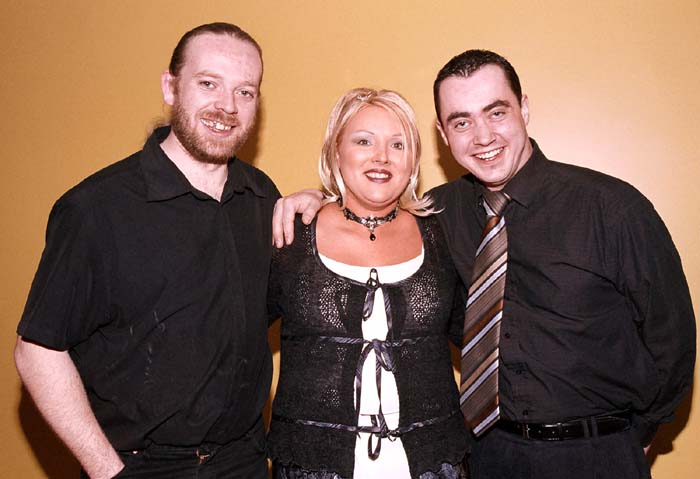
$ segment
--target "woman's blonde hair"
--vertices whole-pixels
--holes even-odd
[[[419,163],[421,151],[421,143],[413,109],[401,95],[391,90],[377,90],[366,88],[354,88],[339,99],[331,111],[319,160],[319,174],[325,191],[326,199],[323,203],[337,202],[343,207],[343,198],[346,190],[338,164],[338,143],[348,122],[359,112],[369,106],[377,106],[394,113],[399,119],[405,139],[405,153],[411,165],[411,172],[408,184],[399,199],[399,207],[417,216],[426,216],[437,212],[432,208],[433,200],[427,195],[419,199],[416,194],[419,172]]]

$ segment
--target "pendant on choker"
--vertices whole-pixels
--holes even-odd
[[[372,215],[365,217],[358,216],[346,207],[343,208],[343,213],[346,219],[359,223],[368,229],[370,233],[369,238],[372,242],[376,240],[376,236],[374,233],[375,228],[389,222],[393,221],[397,215],[399,207],[397,205],[390,213],[382,217],[377,217]]]

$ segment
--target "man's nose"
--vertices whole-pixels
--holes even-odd
[[[219,97],[215,104],[216,108],[223,111],[228,114],[233,114],[237,113],[237,109],[236,98],[234,93],[229,92],[227,93],[222,93]]]
[[[488,145],[494,141],[495,136],[490,126],[487,122],[483,121],[477,121],[475,125],[474,139],[474,143],[480,145]]]

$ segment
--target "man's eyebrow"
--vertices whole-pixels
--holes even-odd
[[[510,101],[498,99],[482,108],[482,112],[486,113],[494,108],[499,107],[511,107]],[[446,119],[446,124],[457,118],[462,118],[469,119],[472,115],[468,112],[458,111],[450,114]]]
[[[208,70],[201,70],[203,71],[196,72],[194,76],[196,77],[200,77],[205,76],[217,78],[222,78],[222,76],[221,75]]]
[[[454,119],[459,118],[470,118],[471,114],[468,112],[452,112],[446,119],[446,123],[448,123]]]
[[[194,78],[200,78],[205,77],[212,78],[217,80],[221,80],[227,78],[223,75],[212,71],[207,70],[203,70],[194,74]],[[252,80],[243,80],[240,85],[243,86],[250,87],[257,90],[259,88],[259,84],[258,84]]]
[[[509,101],[505,100],[496,100],[483,108],[481,112],[486,112],[494,108],[499,107],[510,107],[511,105]]]

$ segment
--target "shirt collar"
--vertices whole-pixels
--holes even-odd
[[[190,193],[201,199],[207,199],[208,197],[193,187],[184,175],[168,157],[160,146],[170,132],[170,126],[155,129],[146,142],[141,155],[141,166],[147,188],[147,201],[165,201]],[[228,178],[224,188],[221,201],[222,203],[230,199],[234,193],[241,193],[248,189],[253,192],[256,196],[263,197],[267,196],[263,188],[250,174],[250,169],[245,167],[242,161],[235,156],[228,162]]]
[[[532,146],[532,153],[529,159],[526,163],[506,185],[503,191],[513,200],[527,208],[533,201],[541,195],[540,188],[548,183],[546,178],[548,161],[535,141],[536,140],[530,139]]]
[[[540,190],[542,186],[547,184],[547,167],[548,161],[535,141],[530,137],[533,150],[529,159],[526,163],[506,185],[502,190],[513,200],[527,208],[541,193]],[[486,189],[476,178],[474,175],[470,174],[465,178],[475,183],[474,193],[475,195],[474,202],[480,206],[483,194]]]

